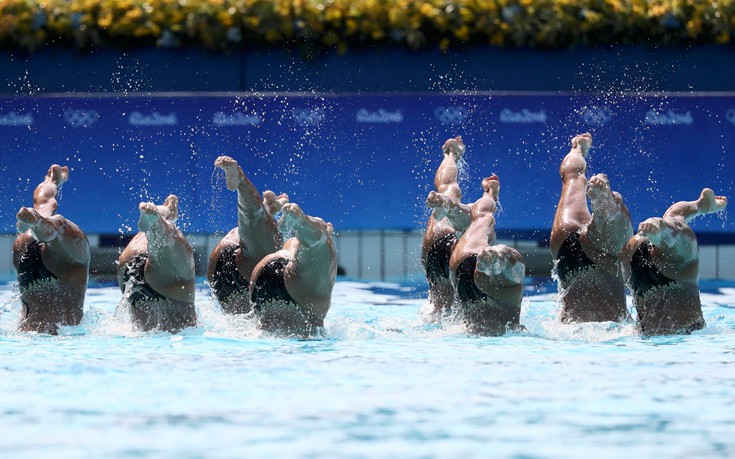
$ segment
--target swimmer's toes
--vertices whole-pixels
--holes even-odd
[[[215,161],[214,163],[215,167],[221,168],[232,167],[233,165],[237,165],[237,162],[232,158],[228,156],[219,156]]]
[[[157,206],[153,203],[149,202],[141,202],[139,205],[139,210],[141,214],[157,214],[158,212]]]
[[[215,162],[215,166],[221,169],[225,172],[226,186],[230,191],[236,190],[243,176],[242,170],[237,162],[233,158],[226,156],[219,156]]]
[[[706,188],[702,190],[700,198],[700,207],[703,213],[711,213],[720,211],[726,208],[728,200],[725,196],[715,196],[714,192],[711,188]]]
[[[606,190],[610,190],[610,185],[608,177],[604,174],[597,174],[589,179],[588,183],[590,187]]]
[[[297,204],[291,203],[286,203],[282,208],[283,216],[293,220],[301,221],[305,219],[305,215],[303,211]]]
[[[282,216],[278,223],[278,226],[280,230],[285,232],[289,232],[294,229],[297,223],[302,220],[303,216],[303,212],[298,205],[292,203],[288,203],[283,206],[281,210]]]
[[[581,154],[586,157],[587,154],[591,146],[592,140],[591,134],[585,133],[574,137],[571,142],[572,146],[572,150],[576,150]]]
[[[47,176],[57,187],[61,187],[68,179],[69,174],[69,170],[67,166],[61,166],[54,163],[49,169]]]

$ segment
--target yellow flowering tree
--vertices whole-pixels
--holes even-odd
[[[0,46],[11,49],[35,50],[42,46],[55,45],[80,47],[177,47],[196,46],[222,51],[268,46],[298,47],[344,51],[351,47],[402,46],[413,48],[438,47],[442,49],[483,45],[557,48],[579,45],[632,43],[672,45],[705,43],[726,44],[733,40],[735,27],[735,0],[702,1],[696,0],[0,0]]]

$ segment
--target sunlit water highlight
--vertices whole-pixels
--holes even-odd
[[[20,301],[11,282],[0,287],[0,457],[183,457],[187,458],[234,457],[496,457],[500,458],[593,457],[735,457],[735,283],[703,283],[704,312],[708,327],[691,335],[642,339],[631,324],[558,324],[552,284],[529,284],[521,318],[529,332],[494,338],[468,336],[459,323],[425,324],[420,315],[427,302],[425,286],[367,283],[338,281],[322,339],[301,340],[266,336],[256,329],[252,320],[222,315],[201,283],[197,295],[200,326],[177,335],[139,332],[113,314],[121,295],[115,286],[89,288],[82,325],[64,328],[58,337],[16,332]]]

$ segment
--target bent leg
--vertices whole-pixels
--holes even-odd
[[[461,234],[471,223],[471,211],[470,207],[444,194],[432,191],[427,198],[426,202],[427,206],[432,210],[432,215],[436,221],[440,221],[446,217],[455,230]]]
[[[433,218],[438,222],[447,216],[455,230],[461,233],[471,224],[471,218],[469,214],[469,207],[462,204],[462,193],[458,183],[458,176],[459,170],[457,164],[466,149],[460,136],[446,141],[442,149],[444,157],[435,175],[434,183],[436,191],[431,191],[427,199],[427,206],[431,208]]]
[[[494,176],[483,180],[483,186],[484,194],[470,207],[471,211],[472,223],[462,235],[455,247],[450,259],[450,271],[455,272],[461,262],[463,262],[469,256],[477,254],[495,242],[495,219],[494,214],[497,209],[496,200],[499,194],[499,182],[496,176]]]
[[[704,215],[721,211],[725,209],[728,201],[725,196],[715,196],[714,191],[708,188],[702,190],[699,198],[695,201],[684,201],[673,204],[664,214],[664,218],[681,216],[687,224],[696,217],[700,215]]]
[[[481,291],[505,305],[519,306],[522,299],[522,290],[525,273],[525,266],[522,255],[515,249],[504,245],[487,246],[478,254],[477,259],[475,278],[475,283]]]
[[[462,193],[458,183],[459,170],[457,164],[466,149],[460,137],[447,140],[443,146],[443,159],[435,174],[434,183],[436,191],[431,191],[425,202],[432,212],[424,234],[422,245],[422,262],[429,284],[429,301],[434,307],[432,315],[435,320],[444,312],[449,311],[454,300],[454,289],[449,278],[449,259],[456,244],[456,240],[471,224],[470,208],[461,203]]]
[[[154,290],[167,297],[178,301],[189,302],[194,302],[194,266],[192,250],[188,242],[170,219],[178,213],[178,199],[172,194],[166,200],[163,206],[157,206],[152,203],[142,203],[138,206],[140,211],[139,230],[146,236],[147,242],[148,258],[145,269],[145,278]]]
[[[48,217],[44,217],[34,209],[28,208],[21,208],[17,215],[17,229],[22,233],[29,231],[35,240],[46,243],[45,255],[52,264],[76,264],[88,265],[90,260],[90,253],[89,244],[86,236],[78,226],[60,215],[55,215]]]
[[[605,174],[598,174],[589,179],[587,192],[593,211],[591,220],[584,230],[585,240],[601,253],[614,257],[618,256],[622,248],[633,234],[632,224],[628,210],[624,203],[620,194],[611,191],[609,181]]]
[[[655,264],[664,274],[673,279],[692,282],[696,282],[698,271],[698,252],[696,236],[687,223],[697,216],[722,211],[727,207],[727,198],[723,196],[715,196],[711,189],[705,187],[696,201],[682,201],[671,206],[666,212],[662,218],[650,218],[639,224],[638,235],[646,238],[654,246],[653,255]]]
[[[281,250],[264,258],[253,271],[250,286],[251,299],[261,327],[268,329],[276,329],[305,336],[309,336],[322,326],[325,317],[331,305],[332,290],[336,279],[336,255],[331,237],[333,226],[318,218],[307,216],[296,204],[288,203],[282,207],[283,216],[279,222],[279,226],[283,232],[292,232],[296,236],[288,239]]]
[[[484,335],[499,335],[504,333],[509,329],[520,329],[520,316],[525,268],[521,255],[515,250],[504,245],[487,246],[477,254],[475,269],[472,274],[475,287],[493,301],[467,302],[462,304],[462,313],[469,332]]]
[[[290,250],[294,257],[293,271],[287,276],[287,287],[297,301],[296,296],[309,297],[330,297],[336,276],[336,254],[331,236],[333,230],[332,225],[319,218],[309,216],[304,213],[298,205],[289,202],[282,207],[283,216],[279,223],[279,228],[285,233],[293,232],[297,243],[284,245],[284,250]]]
[[[663,274],[672,279],[688,282],[696,282],[698,273],[698,249],[697,240],[693,230],[689,227],[681,216],[661,218],[650,218],[639,224],[638,236],[645,237],[653,245],[652,254],[654,264]]]
[[[22,207],[16,216],[18,233],[24,233],[30,230],[31,235],[37,240],[47,244],[46,256],[52,264],[60,264],[57,269],[64,269],[64,264],[80,264],[88,266],[90,259],[89,243],[84,233],[77,225],[60,215],[55,215],[58,208],[56,197],[60,188],[68,179],[69,175],[68,168],[53,164],[49,169],[44,179],[34,190],[34,203],[33,208]]]
[[[51,333],[56,333],[58,325],[77,325],[82,319],[83,303],[87,285],[90,256],[88,240],[80,228],[60,215],[55,215],[58,205],[56,198],[59,188],[68,178],[68,168],[52,165],[43,181],[34,191],[34,208],[20,208],[17,217],[17,226],[19,233],[13,248],[14,265],[17,271],[22,293],[21,297],[24,307],[20,329]],[[28,252],[29,247],[36,241],[42,242],[33,254]]]
[[[489,246],[478,254],[477,263],[477,270],[489,276],[495,276],[494,283],[503,287],[514,286],[522,283],[525,276],[525,267],[522,255],[514,248],[501,244],[497,245]]]
[[[463,317],[469,332],[487,335],[502,335],[508,327],[517,328],[520,323],[520,308],[522,297],[522,285],[525,272],[525,267],[521,255],[516,250],[504,245],[493,245],[495,240],[495,222],[496,200],[499,194],[499,179],[494,175],[483,180],[484,195],[472,205],[472,223],[459,241],[450,261],[453,281],[457,290]],[[470,278],[473,285],[467,283]]]

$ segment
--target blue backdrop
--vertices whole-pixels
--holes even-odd
[[[238,95],[110,96],[11,96],[0,98],[0,145],[4,160],[0,223],[4,232],[13,233],[17,208],[32,205],[32,191],[53,162],[71,167],[70,179],[61,192],[59,212],[80,225],[87,233],[135,233],[140,200],[162,201],[170,192],[180,196],[181,228],[188,233],[224,233],[236,224],[235,195],[225,189],[223,175],[213,168],[214,158],[223,154],[235,157],[258,188],[288,193],[307,213],[332,221],[336,229],[412,229],[424,226],[428,214],[424,202],[441,159],[441,146],[447,138],[462,134],[467,147],[461,182],[466,202],[479,198],[481,178],[495,172],[501,179],[501,207],[497,227],[507,236],[543,238],[548,234],[560,190],[558,168],[574,134],[590,131],[595,139],[589,160],[589,173],[607,172],[613,187],[624,195],[635,224],[650,216],[660,216],[673,201],[695,199],[703,186],[713,187],[717,193],[732,196],[735,165],[735,96],[729,95],[420,94],[381,95],[257,94]],[[694,222],[695,231],[720,234],[735,233],[735,224],[725,218],[709,217]]]

